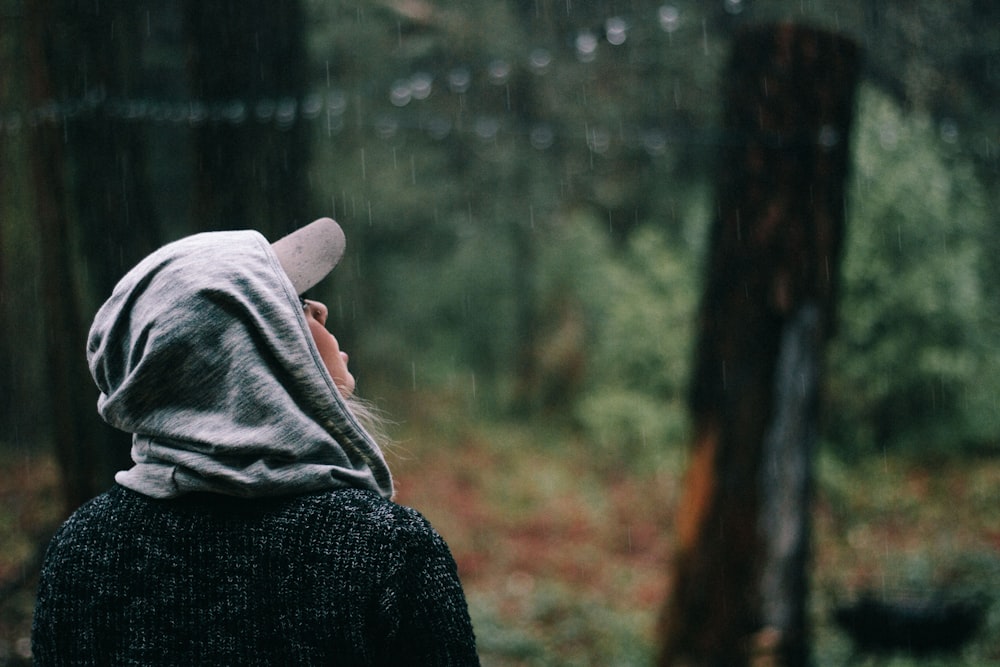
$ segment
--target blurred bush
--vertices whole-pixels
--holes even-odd
[[[621,667],[637,667],[650,664],[655,646],[651,638],[641,633],[645,619],[642,615],[608,607],[601,600],[591,600],[558,584],[538,584],[526,579],[528,585],[516,594],[518,613],[516,621],[503,613],[501,606],[511,603],[508,592],[494,597],[480,593],[469,596],[470,612],[475,620],[479,652],[484,667],[579,667],[593,665],[613,665]]]
[[[990,238],[995,238],[985,192],[969,161],[954,152],[926,115],[906,113],[880,92],[867,87],[862,93],[854,144],[854,181],[849,198],[850,211],[843,262],[839,328],[833,342],[829,362],[828,412],[831,438],[844,446],[946,447],[995,437],[1000,420],[996,407],[1000,391],[1000,370],[995,352],[1000,339],[997,317],[998,294],[995,286],[985,283]]]

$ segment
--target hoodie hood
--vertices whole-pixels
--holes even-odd
[[[313,342],[298,296],[269,243],[256,231],[198,233],[160,248],[127,273],[97,313],[90,332],[87,351],[90,370],[100,391],[98,413],[112,426],[133,434],[133,467],[116,475],[117,483],[155,498],[169,498],[200,490],[247,497],[283,495],[350,487],[370,489],[389,499],[393,494],[392,477],[379,447],[346,407]]]

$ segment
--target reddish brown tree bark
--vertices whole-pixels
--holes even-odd
[[[691,407],[696,432],[677,522],[677,548],[668,600],[663,611],[661,665],[807,665],[809,640],[806,612],[811,470],[823,344],[831,331],[844,217],[844,186],[848,163],[848,141],[860,56],[854,43],[835,35],[791,24],[757,28],[736,37],[725,83],[725,134],[717,179],[717,210],[698,325],[698,350],[692,378]]]

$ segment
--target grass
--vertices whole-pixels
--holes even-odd
[[[420,509],[446,538],[459,564],[485,667],[650,665],[655,651],[655,623],[666,587],[666,574],[671,555],[673,513],[684,467],[683,447],[645,451],[641,467],[609,465],[606,456],[594,456],[587,442],[556,426],[440,422],[449,409],[445,404],[439,410],[410,415],[398,430],[399,442],[389,455],[398,481],[398,501]],[[828,621],[831,607],[865,589],[894,595],[927,592],[942,586],[959,592],[980,591],[997,598],[1000,585],[1000,460],[985,457],[918,460],[900,454],[872,456],[848,463],[826,453],[817,466],[818,489],[815,513],[813,597],[816,663],[820,666],[854,664],[851,645]],[[26,455],[0,450],[0,580],[9,581],[30,558],[36,538],[58,518],[56,469],[47,454]],[[0,601],[0,665],[25,664],[33,582]],[[985,628],[963,654],[916,662],[903,655],[860,664],[894,665],[1000,665],[1000,605],[993,605]]]

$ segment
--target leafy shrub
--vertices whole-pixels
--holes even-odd
[[[996,431],[995,401],[1000,392],[994,351],[998,332],[989,329],[984,315],[991,308],[983,282],[982,243],[988,221],[987,198],[970,164],[951,158],[928,117],[915,113],[905,114],[886,97],[873,89],[864,89],[860,102],[854,152],[855,171],[842,272],[842,290],[839,328],[830,354],[830,422],[833,436],[838,442],[867,446],[936,446],[983,438]]]
[[[682,440],[687,429],[686,391],[697,290],[690,256],[670,246],[665,232],[648,224],[636,229],[622,248],[615,248],[599,223],[587,218],[575,220],[562,242],[543,262],[547,271],[547,290],[558,290],[557,284],[571,285],[571,298],[579,300],[586,315],[586,379],[572,407],[574,418],[597,448],[618,457],[624,451],[629,459],[646,447],[657,450]]]

